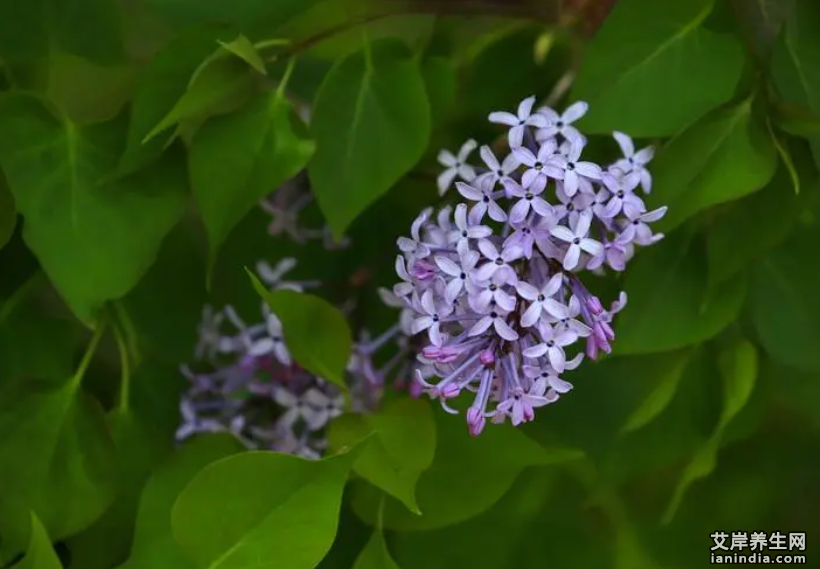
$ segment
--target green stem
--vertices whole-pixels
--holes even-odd
[[[119,326],[114,325],[114,330],[115,338],[117,343],[121,365],[121,379],[119,399],[119,403],[118,407],[121,413],[126,414],[130,408],[130,398],[131,370],[129,356],[129,352],[125,338]]]
[[[107,319],[105,315],[98,321],[95,331],[77,370],[69,383],[72,390],[76,390],[79,388],[87,370],[93,358],[99,344],[104,334],[107,324]]]
[[[134,366],[138,365],[141,359],[141,355],[135,327],[125,307],[119,300],[113,303],[121,330],[124,334],[125,341],[130,351],[130,355]]]
[[[289,58],[286,69],[280,82],[277,89],[277,96],[280,98],[284,97],[285,93],[285,89],[295,66],[296,59],[295,55]]]

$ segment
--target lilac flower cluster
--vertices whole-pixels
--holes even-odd
[[[471,433],[478,436],[488,420],[502,424],[508,416],[514,426],[533,419],[535,408],[548,405],[573,388],[561,375],[578,367],[585,356],[595,360],[601,352],[610,353],[615,336],[610,323],[627,302],[625,292],[606,310],[600,300],[589,292],[578,275],[583,271],[623,270],[637,247],[656,243],[663,235],[653,233],[648,224],[664,216],[666,207],[649,212],[637,191],[650,192],[652,179],[646,167],[654,156],[651,146],[636,152],[631,137],[619,132],[612,133],[624,156],[605,168],[581,158],[587,141],[573,124],[587,112],[587,103],[577,101],[561,114],[545,106],[533,112],[535,97],[521,101],[516,113],[493,112],[488,120],[510,127],[507,136],[510,154],[498,158],[488,145],[479,149],[483,167],[466,163],[478,144],[470,139],[456,155],[442,150],[438,161],[447,168],[437,179],[442,195],[453,185],[467,202],[442,208],[434,218],[432,208],[425,209],[412,225],[410,237],[399,237],[396,270],[401,282],[394,286],[392,303],[403,307],[402,319],[411,334],[427,334],[415,369],[417,389],[440,401],[446,412],[457,413],[448,402],[467,390],[476,394],[465,416]],[[571,350],[583,339],[586,350]]]
[[[180,403],[182,422],[175,434],[180,441],[200,432],[231,432],[249,448],[273,450],[309,458],[319,458],[326,447],[325,429],[329,421],[344,411],[344,396],[337,387],[300,367],[293,359],[283,338],[281,322],[267,305],[263,303],[260,322],[247,325],[230,305],[219,311],[205,306],[193,366],[182,366],[182,372],[191,382]],[[400,327],[396,326],[372,340],[365,333],[355,345],[347,369],[351,411],[359,412],[372,411],[380,401],[386,381],[407,359],[407,339],[400,334]],[[271,289],[284,288],[299,290],[316,286],[315,282],[288,281],[283,278],[295,265],[294,259],[284,259],[274,267],[264,262],[257,263],[257,274]],[[372,356],[395,341],[399,346],[396,354],[380,368],[376,368]]]

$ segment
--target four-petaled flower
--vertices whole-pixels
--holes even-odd
[[[516,148],[522,145],[526,127],[529,126],[542,128],[548,126],[548,120],[543,114],[537,113],[532,114],[532,109],[535,103],[535,97],[531,96],[520,103],[517,110],[517,115],[507,112],[494,112],[489,115],[490,122],[506,125],[512,127],[509,131],[508,135],[509,143],[511,148]]]
[[[551,230],[551,234],[555,237],[569,244],[569,246],[563,260],[563,266],[565,270],[570,271],[577,266],[580,258],[581,251],[584,251],[593,256],[599,255],[603,249],[603,245],[598,241],[587,237],[590,227],[592,219],[592,214],[588,209],[580,214],[577,220],[572,229],[559,225]]]
[[[437,177],[437,183],[440,195],[444,195],[451,185],[454,179],[458,176],[463,180],[468,182],[473,180],[476,176],[474,168],[465,162],[469,156],[477,146],[477,142],[471,139],[464,143],[456,155],[447,150],[441,150],[438,155],[438,162],[447,168]]]

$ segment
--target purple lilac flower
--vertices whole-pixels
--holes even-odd
[[[211,306],[204,309],[194,363],[182,367],[182,373],[189,381],[189,387],[180,401],[181,423],[175,436],[180,441],[198,433],[209,432],[230,432],[249,448],[274,450],[311,458],[320,458],[326,446],[325,431],[328,422],[346,410],[344,397],[337,387],[306,371],[293,361],[282,334],[281,322],[267,305],[263,303],[259,320],[248,325],[230,305],[216,312]],[[379,403],[387,377],[398,371],[410,352],[406,336],[410,331],[411,312],[405,309],[400,323],[373,340],[364,332],[354,347],[347,368],[347,375],[352,411],[372,411]],[[318,286],[315,282],[286,280],[286,275],[295,265],[294,259],[284,259],[274,266],[261,261],[256,268],[261,280],[272,289],[303,289]],[[373,355],[391,343],[398,346],[392,359],[379,369],[373,362]],[[383,290],[382,297],[391,306],[403,305],[396,296]]]
[[[663,217],[666,207],[648,212],[636,189],[651,190],[651,176],[646,168],[653,155],[651,147],[635,152],[631,138],[620,132],[612,133],[624,156],[606,168],[582,158],[586,139],[573,124],[587,112],[587,103],[577,102],[561,113],[545,107],[533,112],[534,97],[521,102],[516,113],[500,112],[490,114],[490,121],[508,126],[509,155],[499,157],[484,146],[480,153],[484,164],[471,167],[474,179],[455,182],[459,194],[469,202],[443,208],[436,216],[429,207],[412,224],[411,237],[400,237],[396,271],[402,282],[381,295],[388,304],[402,309],[399,328],[419,344],[413,368],[414,380],[410,392],[436,398],[447,412],[457,413],[451,402],[469,391],[475,395],[465,415],[470,433],[478,436],[489,422],[519,424],[533,420],[536,409],[555,403],[574,386],[561,376],[577,368],[585,358],[596,359],[602,352],[610,354],[615,337],[612,325],[614,316],[627,304],[624,292],[607,310],[582,282],[583,272],[622,271],[637,247],[656,243],[663,235],[653,233],[649,224]]]

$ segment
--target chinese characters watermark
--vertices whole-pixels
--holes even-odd
[[[711,548],[711,554],[710,563],[715,564],[751,563],[774,564],[806,564],[806,555],[799,553],[806,550],[806,533],[791,533],[785,534],[777,531],[768,534],[764,532],[727,532],[716,531],[710,535],[714,544]]]

